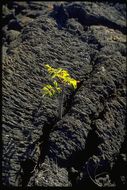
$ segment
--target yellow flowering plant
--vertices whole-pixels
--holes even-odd
[[[53,85],[48,84],[46,85],[42,88],[43,96],[47,95],[51,97],[55,95],[56,94],[60,94],[59,101],[59,118],[62,119],[62,110],[64,95],[64,91],[65,87],[70,86],[74,88],[72,89],[76,89],[77,87],[77,83],[80,82],[71,77],[67,70],[65,70],[61,68],[57,68],[57,69],[50,66],[51,65],[46,64],[45,67],[46,68],[48,72],[51,76],[52,83]]]

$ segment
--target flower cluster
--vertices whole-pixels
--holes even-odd
[[[44,95],[46,95],[53,96],[56,92],[59,93],[63,90],[59,87],[58,88],[58,84],[57,81],[55,81],[53,82],[54,86],[54,88],[52,85],[48,84],[44,86],[42,90]]]
[[[43,90],[43,94],[46,95],[52,96],[56,93],[60,93],[62,90],[59,85],[60,84],[64,85],[64,86],[68,85],[73,87],[75,90],[77,87],[77,83],[80,81],[78,81],[73,78],[71,78],[68,72],[68,71],[65,70],[61,68],[56,69],[47,64],[46,63],[45,67],[49,73],[50,75],[51,73],[51,77],[54,81],[53,82],[53,86],[51,85],[45,85],[42,90]]]

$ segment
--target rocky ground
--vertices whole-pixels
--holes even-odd
[[[127,139],[126,116],[126,8],[126,4],[121,1],[93,2],[40,2],[31,1],[27,2],[22,2],[10,1],[10,3],[3,3],[2,8],[2,88],[3,95],[2,100],[2,141],[3,145],[2,164],[2,184],[5,186],[17,186],[72,187],[76,186],[109,187],[121,187],[127,185]],[[51,98],[42,96],[41,87],[50,80],[44,67],[46,63],[56,68],[60,67],[68,70],[71,76],[80,81],[77,89],[73,91],[67,91],[64,100],[64,111],[62,120],[58,118],[58,102],[57,97]]]

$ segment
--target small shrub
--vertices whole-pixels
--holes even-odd
[[[74,89],[78,88],[77,87],[77,83],[80,82],[71,77],[67,70],[65,70],[61,68],[57,68],[57,69],[50,66],[51,65],[46,64],[45,67],[49,74],[52,84],[51,86],[51,84],[47,84],[43,86],[42,90],[43,94],[43,96],[48,96],[52,97],[52,96],[60,94],[59,95],[59,99],[58,97],[59,102],[59,106],[58,113],[60,119],[62,119],[62,113],[63,103],[65,88],[68,88],[66,87],[70,86]]]

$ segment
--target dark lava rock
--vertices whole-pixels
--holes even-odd
[[[7,49],[3,46],[3,72],[2,76],[3,94],[3,104],[2,108],[3,118],[2,132],[3,146],[2,169],[2,180],[4,185],[9,186],[36,186],[53,187],[58,186],[62,187],[73,186],[103,186],[108,187],[126,185],[126,172],[122,172],[115,177],[115,173],[120,167],[117,163],[119,162],[126,167],[126,153],[125,148],[126,130],[125,126],[126,114],[126,42],[125,32],[126,30],[125,15],[126,5],[123,3],[82,2],[46,3],[42,6],[41,2],[36,3],[32,2],[28,5],[15,3],[8,6],[11,10],[13,6],[17,9],[21,11],[22,16],[18,14],[17,19],[21,18],[22,27],[20,34],[14,37],[14,28],[10,28],[8,35],[9,43]],[[63,117],[60,121],[58,117],[58,102],[57,97],[51,98],[42,96],[41,88],[50,81],[44,66],[46,63],[56,68],[60,67],[68,70],[71,76],[80,81],[78,88],[74,91],[68,90],[65,92]],[[26,24],[23,24],[23,16],[30,18],[28,13],[30,8],[35,11],[42,9],[42,15],[36,17]],[[47,7],[46,11],[43,11],[43,7]],[[9,27],[12,20],[7,23]],[[6,34],[3,39],[6,40]],[[13,34],[9,34],[11,30]],[[118,179],[121,182],[117,183]]]
[[[15,30],[9,30],[7,33],[7,38],[8,42],[12,42],[13,41],[17,38],[20,33],[21,32],[19,32]]]

